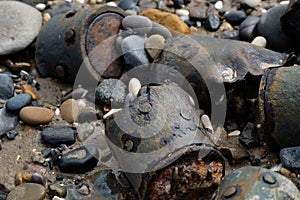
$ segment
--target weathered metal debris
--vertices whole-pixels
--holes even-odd
[[[216,200],[222,200],[229,199],[233,200],[248,199],[246,200],[255,199],[300,199],[300,194],[298,190],[292,182],[287,178],[277,173],[264,168],[254,167],[242,167],[244,168],[237,169],[230,174],[224,178],[217,191],[213,199]]]

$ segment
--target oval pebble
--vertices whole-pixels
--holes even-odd
[[[98,161],[99,154],[97,149],[93,146],[83,146],[81,147],[73,150],[63,155],[58,165],[61,172],[68,173],[84,173],[91,170],[97,165]]]
[[[25,183],[15,187],[8,195],[6,199],[7,200],[40,200],[44,199],[46,192],[46,190],[44,186],[40,184],[34,183]]]
[[[155,35],[151,35],[146,41],[145,44],[145,48],[151,57],[154,59],[157,54],[162,50],[165,45],[165,40],[163,36],[156,34]]]
[[[42,24],[42,16],[40,12],[31,6],[17,1],[0,1],[0,25],[1,29],[0,46],[0,55],[6,55],[14,53],[23,49],[32,43],[38,34],[41,28]]]
[[[18,111],[24,107],[28,105],[29,105],[32,100],[32,96],[30,94],[24,93],[25,94],[20,94],[13,97],[9,99],[6,103],[6,110],[10,112],[14,112]]]
[[[250,6],[253,7],[257,6],[261,4],[261,0],[245,0],[244,2]]]
[[[10,77],[6,74],[0,74],[0,99],[4,99],[4,100],[8,99],[12,97],[14,93],[14,87],[12,78]],[[1,50],[1,37],[0,39],[0,52]],[[0,26],[1,28],[1,24]]]
[[[47,108],[42,107],[28,106],[21,109],[19,115],[21,119],[21,120],[30,125],[40,125],[45,124],[51,122],[54,115],[54,112]]]
[[[60,108],[61,114],[63,118],[64,119],[68,122],[70,123],[74,123],[77,119],[80,113],[80,110],[76,100],[72,99],[68,99],[68,100],[61,104]]]
[[[122,8],[123,10],[127,10],[132,9],[136,6],[138,1],[136,0],[120,0],[118,4],[118,7]]]
[[[224,15],[225,20],[229,22],[232,26],[240,25],[246,18],[247,16],[245,12],[243,11],[237,10],[239,11],[236,11],[230,12]]]
[[[267,42],[265,38],[261,36],[258,36],[255,38],[254,39],[251,43],[251,44],[265,48],[267,43]]]
[[[177,15],[182,16],[189,16],[189,11],[185,9],[176,9],[175,12]]]
[[[71,145],[71,144],[75,143],[75,130],[71,127],[55,127],[51,126],[44,128],[41,134],[41,137],[45,144],[55,147],[59,146],[61,144]]]
[[[126,29],[133,29],[137,34],[142,35],[146,34],[150,32],[152,28],[152,22],[149,18],[142,16],[133,15],[129,15],[124,18],[122,22],[122,26]]]

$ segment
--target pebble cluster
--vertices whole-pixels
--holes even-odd
[[[111,160],[112,155],[104,153],[109,147],[100,147],[97,138],[103,138],[105,119],[120,111],[120,109],[112,109],[111,105],[117,108],[133,100],[145,89],[137,79],[131,79],[128,86],[118,79],[113,78],[105,79],[92,91],[82,87],[73,88],[62,86],[56,81],[47,85],[40,76],[36,68],[33,55],[35,40],[41,29],[53,16],[65,13],[72,15],[72,10],[101,6],[105,4],[123,9],[128,14],[122,21],[121,28],[116,37],[116,46],[124,58],[125,70],[146,66],[157,58],[167,41],[181,34],[207,36],[248,42],[259,47],[286,53],[299,52],[299,41],[291,36],[286,29],[282,31],[280,17],[284,15],[288,7],[288,2],[249,0],[234,2],[223,0],[126,0],[114,1],[92,0],[36,0],[38,1],[24,0],[20,1],[0,1],[0,150],[0,166],[6,161],[2,158],[12,159],[24,166],[23,171],[11,169],[7,175],[16,174],[8,181],[2,180],[7,174],[0,173],[0,199],[22,199],[26,200],[49,199],[53,200],[95,198],[99,196],[114,199],[136,199],[135,192],[129,190],[121,194],[116,185],[126,186],[126,181],[119,176],[119,183],[109,184],[116,174],[99,165]],[[241,102],[240,96],[236,94],[236,109],[246,115],[247,121],[226,121],[226,130],[214,129],[207,112],[199,110],[202,125],[209,132],[222,132],[220,150],[232,165],[249,165],[265,167],[280,173],[294,182],[299,188],[300,147],[288,147],[280,150],[278,162],[267,160],[271,154],[259,134],[260,124],[256,124],[251,116],[255,102]],[[15,141],[15,150],[24,148],[21,143],[31,143],[28,159],[23,158],[22,152],[17,152],[17,158],[11,158],[6,154],[2,156],[1,152],[8,152],[7,147]],[[245,103],[250,110],[241,110]],[[58,96],[53,96],[52,88]],[[191,103],[196,105],[191,96]],[[299,26],[293,28],[299,31]],[[32,141],[24,142],[27,138]]]

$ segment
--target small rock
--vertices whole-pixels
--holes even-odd
[[[82,142],[86,140],[89,136],[93,134],[95,128],[93,127],[94,126],[88,123],[83,123],[82,125],[78,126],[77,131],[77,137],[80,142]]]
[[[80,113],[80,110],[76,100],[74,99],[69,99],[62,103],[60,107],[61,114],[63,118],[64,119],[68,122],[70,123],[74,123],[77,119]]]
[[[12,131],[8,131],[6,134],[6,138],[9,140],[14,140],[15,138],[18,134],[19,133],[15,130],[10,130]]]
[[[280,150],[280,154],[279,154],[281,162],[283,167],[290,169],[295,169],[299,170],[300,168],[300,146],[296,146],[298,147],[294,147],[284,148]]]
[[[176,9],[184,7],[185,3],[184,4],[184,0],[172,0],[172,1],[174,4],[174,8],[176,8]]]
[[[62,185],[58,183],[53,183],[55,184],[52,184],[49,186],[50,194],[54,195],[52,196],[65,197],[67,193],[67,187]]]
[[[225,20],[229,22],[232,26],[240,25],[246,18],[247,17],[245,12],[243,11],[238,11],[240,10],[236,11],[230,12],[224,15]]]
[[[61,101],[66,101],[66,100],[71,98],[74,99],[81,99],[85,97],[85,96],[88,92],[89,91],[85,89],[80,87],[81,88],[78,88],[74,89],[74,90],[63,97]]]
[[[135,33],[139,35],[143,35],[148,33],[151,31],[152,27],[152,21],[148,18],[143,16],[139,16],[129,15],[124,18],[122,22],[122,26],[126,29],[132,29]]]
[[[153,35],[157,34],[162,36],[166,39],[171,38],[172,36],[171,32],[164,26],[155,22],[152,22],[152,28],[150,32],[149,31],[148,36],[149,38],[152,34]]]
[[[157,54],[162,50],[165,44],[165,40],[163,36],[156,34],[151,36],[146,40],[145,44],[145,48],[146,50],[152,58],[153,60]]]
[[[28,106],[23,108],[22,108],[19,114],[21,120],[30,125],[37,125],[46,124],[52,121],[53,115],[54,117],[54,112],[47,108],[41,107]]]
[[[219,10],[223,8],[223,1],[217,1],[214,5],[217,10]]]
[[[259,145],[259,139],[254,129],[254,124],[249,122],[248,122],[244,129],[240,135],[239,137],[239,141],[247,147],[250,148],[255,147]]]
[[[14,94],[14,87],[12,78],[5,74],[0,74],[0,99],[4,99],[5,100],[11,98]],[[0,39],[0,52],[1,50],[1,37]],[[1,7],[1,0],[0,2],[0,9]],[[2,19],[1,21],[3,21]],[[6,21],[5,19],[4,21]],[[1,24],[0,26],[1,28]]]
[[[29,94],[23,93],[25,94],[20,94],[13,97],[9,99],[6,103],[6,110],[9,112],[14,112],[18,111],[24,107],[30,104],[31,100],[32,100],[32,96]]]
[[[7,200],[40,200],[44,199],[46,192],[46,190],[44,186],[39,184],[33,183],[25,183],[15,187],[8,195],[7,198]]]
[[[121,43],[121,46],[126,65],[127,70],[129,70],[135,67],[142,66],[149,64],[149,61],[146,52],[144,48],[144,44],[147,38],[135,35],[131,35],[123,39]]]
[[[138,0],[120,0],[118,4],[118,7],[122,8],[123,10],[127,10],[132,9],[137,6]]]
[[[77,190],[78,192],[79,193],[83,195],[88,195],[89,194],[89,190],[87,186],[85,185],[84,185]]]
[[[205,20],[207,18],[207,14],[208,8],[209,8],[207,4],[203,2],[198,2],[200,3],[192,3],[189,7],[189,15],[190,19],[198,21],[199,20]]]
[[[280,171],[281,174],[287,176],[291,174],[291,171],[285,168],[281,168]]]
[[[121,81],[117,79],[105,79],[98,85],[95,91],[95,102],[98,104],[112,104],[110,103],[117,104],[122,104],[124,101],[125,97],[125,93],[126,85]]]
[[[18,123],[18,115],[16,114],[11,113],[7,112],[5,108],[1,108],[3,109],[0,109],[0,138],[2,137],[5,132],[6,134],[6,132],[14,129]]]
[[[210,31],[214,31],[218,30],[218,29],[220,26],[220,20],[218,16],[216,14],[212,13],[213,14],[209,14],[205,22],[204,27],[206,29]]]
[[[189,28],[180,18],[180,17],[175,14],[174,14],[167,12],[161,11],[157,9],[153,9],[149,8],[151,9],[147,9],[140,13],[140,15],[145,16],[152,20],[153,21],[158,23],[168,28],[169,29],[179,33],[188,34],[189,32]]]
[[[97,149],[93,146],[83,146],[81,147],[73,150],[63,155],[61,159],[58,164],[60,170],[65,173],[84,173],[91,170],[97,165],[98,161],[99,154]]]
[[[71,127],[55,127],[52,126],[44,128],[41,134],[41,137],[43,141],[44,142],[48,145],[55,147],[59,146],[61,144],[71,145],[71,144],[75,143],[75,130]]]
[[[46,4],[42,3],[38,3],[35,7],[36,9],[40,11],[44,11],[46,7]]]
[[[234,130],[236,131],[233,131],[229,133],[228,134],[229,137],[239,136],[241,132],[238,130]]]
[[[189,11],[185,9],[176,9],[175,13],[180,16],[189,16]]]
[[[255,38],[254,39],[251,43],[251,44],[265,48],[267,43],[267,42],[265,38],[261,36],[258,36]]]
[[[102,115],[102,112],[101,111],[93,110],[85,110],[81,111],[81,112],[78,117],[78,120],[77,120],[79,123],[90,122],[96,121],[100,119]]]
[[[246,41],[250,41],[254,38],[256,34],[256,30],[255,28],[260,19],[259,17],[253,16],[249,16],[240,24],[239,29],[239,35],[241,38],[242,39]]]
[[[45,185],[46,183],[45,177],[39,173],[33,173],[29,180],[28,181],[28,182],[33,183],[42,184],[40,185]]]
[[[250,6],[254,7],[260,5],[261,4],[261,0],[244,0],[244,2]]]
[[[42,25],[42,16],[40,12],[31,6],[25,4],[17,1],[0,1],[0,18],[2,19],[0,22],[1,31],[0,44],[0,55],[6,55],[14,53],[23,49],[32,43],[38,34]]]

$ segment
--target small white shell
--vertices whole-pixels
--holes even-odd
[[[256,36],[258,37],[255,37],[251,43],[251,44],[265,48],[267,43],[267,41],[264,37],[260,36]]]
[[[132,78],[129,82],[128,88],[130,89],[128,89],[130,94],[131,92],[134,96],[136,98],[140,89],[141,89],[141,85],[140,81],[136,78]]]
[[[242,133],[238,130],[237,130],[230,132],[228,135],[229,137],[238,136]]]
[[[208,116],[208,115],[205,114],[201,116],[201,121],[204,127],[205,128],[211,130],[213,133],[213,128],[210,120]]]

